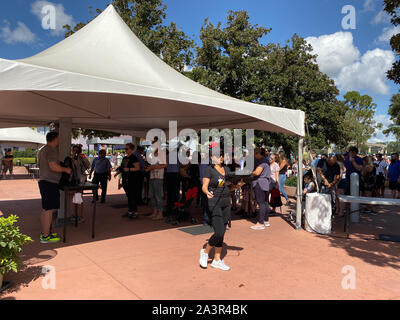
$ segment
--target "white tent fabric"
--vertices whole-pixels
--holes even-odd
[[[5,146],[10,147],[24,147],[37,148],[46,144],[46,136],[30,128],[8,128],[6,129],[0,129],[0,145],[1,147]]]
[[[0,59],[0,126],[45,125],[50,122],[62,118],[72,118],[72,126],[123,132],[144,132],[152,128],[168,128],[168,120],[177,120],[179,128],[248,128],[304,136],[304,112],[249,103],[223,95],[198,84],[171,68],[149,50],[133,33],[120,17],[111,4],[102,14],[73,35],[50,48],[30,58],[14,61]]]
[[[94,138],[90,140],[89,140],[86,141],[87,146],[88,145],[100,144],[98,145],[124,145],[129,142],[131,142],[131,140],[129,139],[116,138],[102,139],[98,138]]]

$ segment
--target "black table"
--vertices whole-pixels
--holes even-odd
[[[99,185],[87,182],[81,185],[73,186],[63,186],[64,196],[64,211],[63,234],[63,242],[66,243],[66,232],[67,216],[68,210],[70,206],[68,204],[71,200],[69,196],[72,192],[74,193],[79,192],[83,195],[88,193],[83,192],[89,190],[92,192],[93,198],[92,225],[92,238],[96,237],[95,236],[95,227],[96,205],[95,191],[98,191]],[[75,227],[79,226],[78,225],[78,216],[76,212],[75,219]]]

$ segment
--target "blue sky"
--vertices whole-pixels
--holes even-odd
[[[385,72],[390,66],[394,58],[388,40],[393,32],[400,32],[400,30],[393,28],[388,19],[382,12],[383,0],[313,0],[285,1],[263,0],[163,0],[167,7],[167,22],[174,21],[183,30],[198,41],[199,29],[207,17],[215,24],[220,21],[224,22],[229,10],[247,10],[252,23],[272,28],[272,32],[265,37],[264,42],[283,43],[295,33],[307,39],[312,45],[319,56],[318,61],[320,68],[334,79],[342,94],[350,90],[356,90],[373,97],[378,106],[376,119],[386,125],[390,124],[387,112],[391,96],[398,91],[398,86],[385,79]],[[103,9],[111,1],[107,0],[83,0],[77,1],[55,0],[50,1],[36,0],[30,1],[22,0],[0,1],[0,57],[8,59],[25,58],[43,50],[63,39],[62,24],[72,24],[90,19],[92,15],[88,10],[89,6]],[[56,5],[57,13],[57,30],[44,30],[41,25],[40,9],[48,1]],[[356,11],[356,29],[343,30],[342,21],[346,14],[342,14],[342,8],[346,5],[353,5]],[[379,132],[377,137],[371,140],[389,140]]]

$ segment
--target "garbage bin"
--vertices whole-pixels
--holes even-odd
[[[21,160],[19,159],[17,159],[17,163],[16,161],[17,166],[21,166]]]

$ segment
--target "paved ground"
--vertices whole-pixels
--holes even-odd
[[[126,203],[124,195],[117,189],[115,179],[111,185],[107,204],[98,206],[97,232],[95,240],[90,239],[90,199],[86,198],[86,216],[88,220],[77,228],[69,225],[67,244],[43,245],[38,242],[39,232],[40,201],[36,180],[26,179],[0,180],[0,210],[4,215],[15,214],[19,216],[22,231],[32,236],[36,242],[27,246],[23,253],[26,268],[17,274],[10,274],[5,278],[13,282],[14,286],[0,297],[4,299],[400,299],[400,243],[395,243],[372,240],[378,233],[400,234],[400,214],[398,208],[381,208],[379,217],[363,216],[361,224],[352,226],[351,240],[343,239],[343,221],[337,221],[334,234],[330,236],[322,236],[294,230],[293,225],[287,221],[285,212],[271,218],[271,227],[263,232],[250,230],[251,222],[247,220],[234,220],[231,230],[226,234],[225,262],[233,268],[228,273],[211,269],[203,270],[198,266],[199,251],[210,234],[195,236],[183,232],[162,221],[154,222],[142,216],[138,221],[127,221],[120,217],[126,209],[111,207]],[[342,288],[343,266],[354,266],[356,274],[356,290],[346,290]],[[43,289],[44,276],[40,273],[45,265],[55,267],[56,289]],[[150,212],[149,208],[141,207],[141,213]]]

